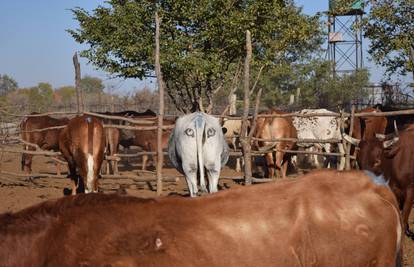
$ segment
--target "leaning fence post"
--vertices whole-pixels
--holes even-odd
[[[250,75],[250,64],[252,51],[251,40],[251,36],[250,31],[246,30],[246,56],[244,66],[244,105],[241,135],[240,139],[242,144],[243,154],[244,159],[245,163],[244,168],[245,174],[244,176],[245,180],[245,184],[248,185],[252,183],[251,157],[251,145],[248,138],[247,133],[248,120],[249,110],[249,103],[250,89],[249,85]]]
[[[162,178],[163,158],[162,141],[164,109],[164,84],[160,65],[159,50],[160,45],[159,44],[159,36],[160,20],[157,12],[156,11],[155,16],[156,27],[155,40],[156,47],[155,48],[155,70],[157,78],[159,91],[159,112],[158,117],[157,140],[157,166],[156,170],[157,176],[157,194],[158,196],[162,194]]]
[[[350,158],[351,148],[352,144],[350,142],[346,148],[346,170],[350,170],[351,169],[351,165]],[[355,110],[355,106],[353,103],[351,109],[350,125],[349,136],[352,136],[353,132],[354,122]]]
[[[73,57],[73,62],[75,70],[75,84],[77,100],[77,111],[78,115],[82,112],[84,111],[83,94],[80,84],[81,80],[81,75],[80,64],[78,60],[77,54],[76,51]]]

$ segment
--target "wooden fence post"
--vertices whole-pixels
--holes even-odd
[[[350,158],[351,148],[352,144],[350,142],[346,148],[346,163],[345,168],[346,170],[350,170],[351,169],[351,165]],[[349,136],[352,136],[353,132],[354,123],[355,115],[355,106],[353,103],[351,109],[350,125]]]
[[[83,97],[83,93],[80,85],[81,79],[81,75],[80,64],[78,60],[77,53],[76,51],[73,57],[73,62],[75,70],[75,84],[77,100],[77,111],[78,115],[82,112],[84,111]]]
[[[157,180],[157,194],[159,197],[162,193],[162,178],[163,158],[162,141],[164,109],[164,84],[161,71],[159,53],[160,55],[159,48],[160,47],[159,40],[159,36],[160,20],[157,11],[155,14],[156,31],[155,36],[155,45],[156,43],[155,52],[155,70],[157,78],[159,91],[159,111],[158,118],[157,141],[157,166],[156,170]]]
[[[250,65],[252,53],[251,38],[250,30],[246,30],[246,56],[244,66],[244,106],[242,124],[241,135],[240,139],[242,144],[243,154],[245,163],[244,168],[245,174],[244,176],[246,185],[250,185],[252,182],[251,155],[251,145],[248,138],[247,133],[248,120],[249,110],[249,105],[250,89],[249,85],[250,77]]]

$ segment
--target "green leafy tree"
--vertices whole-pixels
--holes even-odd
[[[372,5],[370,12],[363,25],[364,33],[365,37],[369,38],[371,42],[370,47],[368,51],[371,55],[374,61],[378,64],[385,67],[388,74],[392,74],[398,72],[403,75],[410,71],[414,73],[414,0],[375,0]]]
[[[308,62],[301,64],[287,66],[277,69],[267,77],[263,78],[261,86],[267,90],[262,98],[266,106],[286,106],[289,102],[289,98],[292,93],[297,98],[295,105],[291,108],[325,108],[333,110],[340,108],[348,108],[351,101],[363,98],[364,94],[364,87],[368,84],[369,74],[366,69],[342,76],[332,77],[330,62],[316,59]]]
[[[11,77],[5,74],[3,75],[0,74],[0,96],[2,96],[6,95],[11,92],[17,89],[18,87],[18,85],[16,81]]]
[[[95,94],[102,93],[105,87],[101,79],[99,78],[88,76],[84,76],[81,80],[80,85],[82,89],[85,94]]]
[[[76,88],[72,86],[64,86],[59,88],[55,91],[62,99],[63,104],[68,105],[72,102],[72,100],[75,96],[76,92]]]
[[[143,79],[154,75],[154,14],[157,9],[161,18],[161,64],[167,92],[177,108],[185,112],[203,109],[203,105],[210,106],[214,95],[232,76],[238,62],[241,62],[245,55],[245,31],[250,30],[252,34],[255,64],[252,69],[267,65],[266,71],[283,62],[296,62],[321,45],[321,27],[318,16],[307,16],[289,0],[256,1],[252,0],[202,0],[198,1],[176,0],[144,0],[140,1],[124,0],[109,0],[105,6],[100,6],[90,13],[82,8],[76,8],[72,10],[80,28],[68,32],[80,43],[85,43],[90,47],[80,54],[97,66],[119,77]]]
[[[52,86],[48,83],[39,83],[37,86],[26,89],[22,89],[21,92],[27,95],[29,102],[29,104],[38,107],[38,111],[45,111],[49,109],[49,108],[53,103],[53,91]]]

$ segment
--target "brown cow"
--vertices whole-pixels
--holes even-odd
[[[253,148],[257,148],[260,150],[266,150],[273,149],[275,152],[275,160],[273,157],[273,153],[267,153],[265,157],[270,178],[274,178],[275,172],[278,177],[280,177],[278,170],[282,173],[282,178],[285,178],[289,160],[291,155],[279,150],[289,150],[295,147],[296,142],[288,141],[276,142],[258,141],[253,143]],[[256,128],[253,136],[257,138],[266,139],[289,138],[297,138],[297,133],[295,128],[293,125],[291,117],[276,117],[272,118],[257,118]],[[259,113],[262,114],[286,114],[286,113],[272,108],[271,110]]]
[[[395,197],[386,185],[374,183],[370,177],[359,171],[344,172],[332,171],[316,171],[299,179],[228,190],[195,199],[175,197],[167,197],[153,200],[124,196],[97,194],[70,196],[62,199],[49,201],[13,214],[0,214],[0,265],[5,266],[225,266],[317,266],[321,267],[344,266],[371,266],[384,267],[395,266],[401,258],[402,227]]]
[[[359,140],[363,140],[367,141],[372,140],[376,138],[376,134],[384,134],[387,127],[387,118],[384,116],[379,116],[373,117],[366,116],[362,117],[355,117],[353,127],[352,137]],[[365,109],[360,110],[356,113],[371,113],[382,112],[379,108],[375,107],[375,108],[370,107]],[[354,146],[352,146],[351,154],[353,154],[358,160],[359,156],[358,153],[358,149]],[[350,141],[345,134],[345,139]],[[355,161],[353,161],[352,165],[355,165]]]
[[[126,148],[128,148],[133,145],[141,147],[145,151],[150,151],[156,146],[157,130],[128,130],[112,128],[106,128],[107,144],[107,152],[110,156],[117,154],[119,149],[119,144]],[[157,114],[152,111],[148,109],[144,112],[127,111],[115,112],[107,112],[102,114],[109,115],[122,116],[130,118],[141,119],[156,120]],[[142,169],[145,170],[147,159],[148,161],[148,156],[144,155],[142,158]],[[116,160],[113,163],[112,169],[114,173],[118,173],[118,165]],[[121,122],[117,120],[108,120],[107,124],[108,123],[119,124],[125,124],[125,122]],[[168,141],[168,136],[171,131],[166,131],[169,133],[163,135],[163,144]],[[142,125],[138,124],[132,124],[129,126],[150,126],[146,124]],[[171,124],[169,120],[165,120],[164,123],[167,125]]]
[[[105,143],[105,133],[101,122],[97,118],[85,115],[71,119],[66,127],[61,132],[59,138],[59,147],[65,159],[67,160],[69,169],[69,176],[73,181],[72,194],[76,194],[77,191],[81,191],[83,187],[86,193],[97,192],[98,188],[98,177],[104,155]],[[76,171],[78,168],[79,176]]]
[[[25,141],[36,145],[45,150],[59,151],[58,138],[60,133],[62,129],[52,129],[41,131],[33,131],[36,130],[58,126],[63,126],[67,124],[69,120],[68,118],[55,118],[48,116],[40,116],[36,117],[28,117],[24,118],[20,125],[21,133],[21,138]],[[31,169],[33,154],[22,154],[21,162],[21,166],[22,170],[31,173],[32,167]],[[24,144],[24,149],[29,150],[35,150],[35,147],[30,145]],[[60,167],[58,163],[56,163],[57,173],[60,174]],[[31,115],[37,114],[39,113],[31,113]]]
[[[107,145],[107,154],[112,156],[118,153],[119,149],[119,144],[126,148],[128,148],[136,143],[136,139],[137,131],[113,128],[105,128],[106,135]],[[127,111],[115,112],[106,112],[101,114],[108,115],[121,116],[131,118],[141,119],[156,120],[156,115],[153,111],[148,109],[144,112]],[[125,121],[122,121],[114,119],[105,119],[104,122],[109,124],[113,124],[126,125]],[[118,171],[118,166],[117,161],[112,161],[112,172],[116,174]],[[145,171],[145,164],[148,157],[144,155],[143,160],[143,168]],[[148,126],[147,124],[143,125],[132,124],[129,126]]]
[[[391,141],[380,141],[375,139],[366,141],[362,140],[359,144],[360,148],[358,163],[361,169],[367,170],[379,175],[384,175],[398,199],[402,213],[403,222],[405,227],[405,233],[414,240],[414,233],[410,231],[408,221],[414,199],[414,124],[412,124],[399,134],[398,141],[395,139]],[[396,142],[392,145],[389,145],[393,142]]]
[[[387,120],[385,116],[380,116],[372,117],[366,116],[368,117],[355,117],[354,120],[353,132],[352,136],[357,139],[362,140],[370,140],[375,139],[375,134],[384,134],[387,126]],[[377,108],[370,107],[365,109],[360,110],[356,113],[372,113],[381,112],[381,110]]]
[[[156,151],[157,145],[157,130],[135,130],[134,133],[134,138],[132,142],[133,145],[140,147],[145,151],[149,152]],[[162,148],[167,150],[168,146],[169,137],[173,129],[164,129],[162,136]],[[148,156],[143,154],[142,170],[146,170],[146,164],[148,160]],[[174,125],[176,120],[165,119],[163,121],[163,125]],[[158,161],[156,155],[152,156],[154,162]],[[136,125],[139,126],[149,126],[147,125]]]

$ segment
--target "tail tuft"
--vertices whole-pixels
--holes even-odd
[[[88,154],[87,157],[87,184],[85,190],[86,193],[93,192],[94,168],[94,163],[93,156],[90,154]]]

